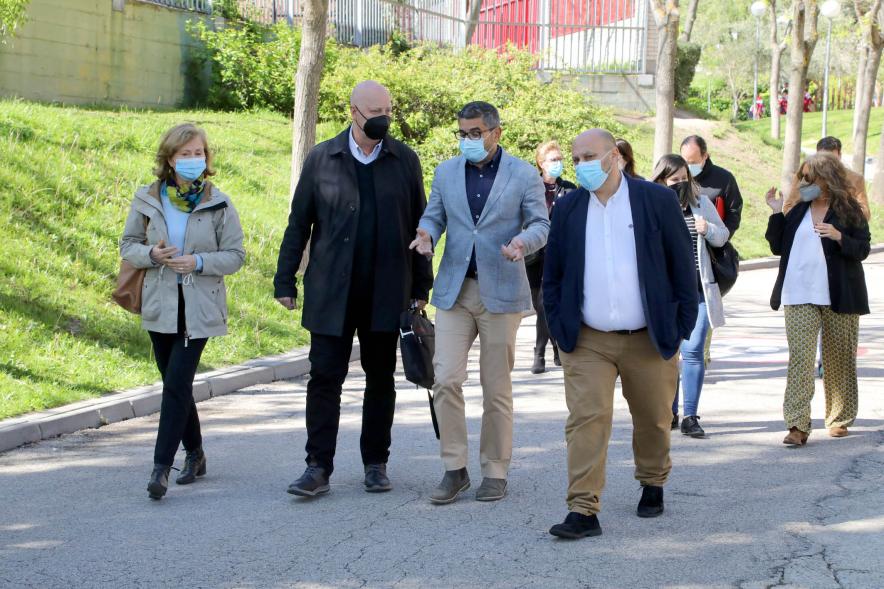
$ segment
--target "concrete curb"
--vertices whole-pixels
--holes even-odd
[[[31,443],[86,429],[95,428],[137,417],[142,417],[157,413],[160,409],[162,397],[161,382],[117,393],[11,419],[0,421],[0,453]],[[308,347],[282,354],[250,360],[242,364],[196,375],[194,383],[194,397],[197,402],[232,393],[246,387],[299,377],[309,373]],[[740,262],[740,271],[746,271],[777,267],[780,261],[777,256]],[[354,342],[351,362],[359,359],[359,344]],[[871,246],[871,253],[884,252],[884,243]]]
[[[28,444],[87,429],[91,429],[137,417],[143,417],[159,412],[162,400],[162,383],[145,386],[10,419],[0,421],[0,453]],[[197,403],[211,398],[229,394],[246,387],[300,377],[309,373],[310,367],[307,347],[287,353],[250,360],[242,364],[196,375],[193,392]],[[358,342],[354,342],[351,362],[359,359],[360,351]]]
[[[751,260],[741,261],[739,265],[740,271],[748,271],[761,269],[778,268],[780,259],[777,255],[764,258],[760,258]],[[874,254],[884,252],[884,243],[879,243],[871,246],[870,254]]]

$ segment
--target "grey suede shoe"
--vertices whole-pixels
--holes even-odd
[[[463,468],[458,470],[446,471],[440,483],[430,496],[430,501],[435,504],[445,504],[452,503],[462,491],[467,490],[470,486],[470,480],[466,468]]]
[[[507,485],[507,479],[501,479],[484,477],[482,482],[476,493],[476,500],[481,501],[496,501],[501,499],[506,495]]]

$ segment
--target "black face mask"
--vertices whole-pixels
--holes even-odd
[[[686,207],[688,203],[692,200],[691,197],[693,195],[691,183],[687,181],[683,181],[670,185],[668,187],[677,193],[681,207]]]
[[[368,138],[375,140],[380,140],[385,137],[389,129],[391,122],[390,116],[385,115],[381,115],[369,118],[364,115],[357,107],[357,112],[366,118],[364,125],[360,127]]]

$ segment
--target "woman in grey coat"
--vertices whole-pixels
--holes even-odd
[[[154,457],[154,467],[147,486],[150,499],[161,499],[166,493],[170,469],[179,445],[183,443],[187,455],[177,483],[189,484],[206,473],[206,464],[198,416],[193,396],[193,380],[208,337],[226,335],[228,314],[224,276],[238,271],[244,262],[243,235],[238,215],[229,198],[207,181],[214,174],[205,131],[189,123],[171,128],[163,137],[156,156],[155,183],[138,189],[133,200],[120,244],[121,257],[136,267],[146,269],[141,304],[142,327],[149,332],[157,365],[163,379],[162,403]]]
[[[722,247],[729,239],[729,232],[708,197],[699,194],[699,189],[692,177],[686,162],[680,155],[670,154],[660,158],[652,177],[654,182],[665,185],[675,191],[682,206],[684,218],[693,242],[694,259],[686,262],[696,265],[699,305],[699,310],[696,324],[690,338],[681,343],[680,381],[684,390],[684,418],[681,422],[681,433],[691,437],[702,437],[706,434],[699,424],[698,407],[705,374],[704,347],[708,330],[722,326],[725,322],[721,293],[714,277],[708,247]],[[673,430],[678,424],[678,405],[679,397],[677,389],[673,404]]]

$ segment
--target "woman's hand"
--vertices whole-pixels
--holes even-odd
[[[694,216],[695,224],[695,228],[700,235],[705,236],[708,230],[708,223],[704,217],[700,216]]]
[[[197,264],[195,255],[185,255],[168,259],[164,264],[167,266],[178,274],[187,274],[193,272],[196,268]]]
[[[784,199],[782,193],[774,187],[771,187],[769,191],[766,194],[766,201],[768,205],[775,214],[783,212]]]
[[[178,253],[178,248],[173,246],[167,247],[164,240],[161,239],[149,252],[150,258],[157,264],[164,265],[167,261]]]
[[[840,244],[841,243],[842,235],[833,225],[821,222],[814,225],[815,230],[821,238],[828,238]]]

